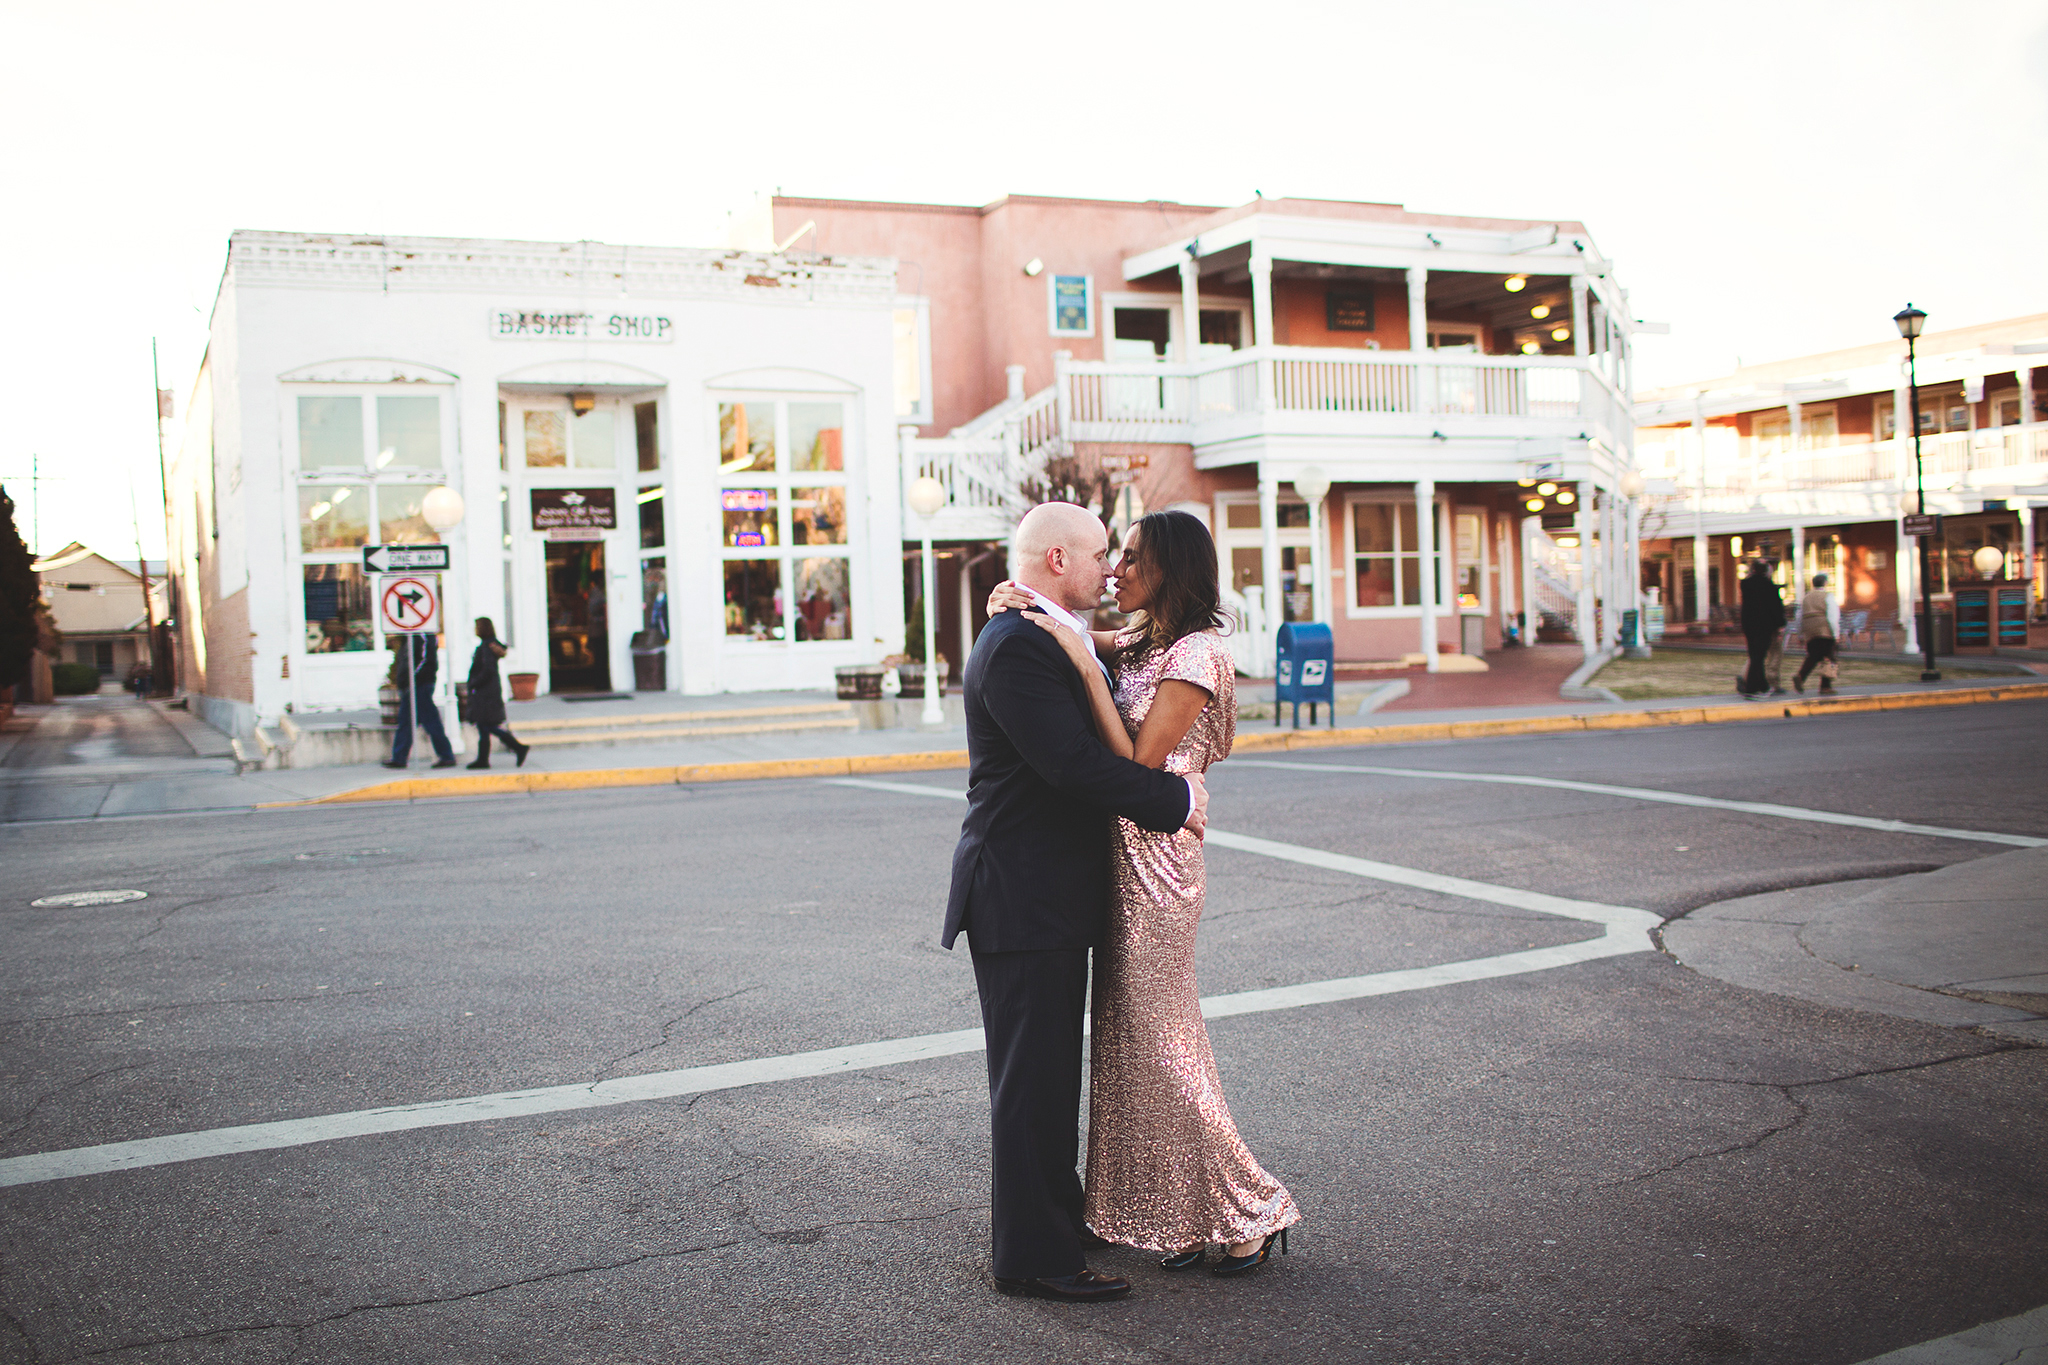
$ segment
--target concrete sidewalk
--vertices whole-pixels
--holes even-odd
[[[535,750],[522,769],[500,753],[487,772],[430,769],[431,753],[416,749],[412,767],[402,774],[376,765],[253,771],[240,775],[205,732],[187,735],[194,757],[110,757],[92,763],[0,767],[0,824],[204,812],[247,811],[274,805],[345,800],[397,800],[848,773],[965,768],[965,728],[957,722],[937,728],[735,735],[573,749]],[[1990,686],[1966,680],[1845,688],[1836,697],[1737,702],[1725,696],[1612,704],[1576,702],[1395,712],[1360,710],[1299,730],[1267,720],[1239,721],[1237,753],[1676,725],[1711,724],[1942,704],[2048,697],[2048,679]],[[1246,683],[1240,701],[1271,697],[1271,684]],[[180,734],[204,724],[178,713]]]
[[[1922,873],[1765,893],[1702,907],[1664,926],[1663,943],[1682,965],[1739,986],[1815,1002],[2048,1044],[2048,846],[1994,854]]]

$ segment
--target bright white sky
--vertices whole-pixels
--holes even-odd
[[[1896,337],[1889,316],[1911,300],[1938,329],[2048,310],[2048,0],[1720,0],[1708,6],[1597,0],[1462,0],[1455,4],[1049,1],[1033,4],[662,3],[415,0],[404,7],[82,1],[8,8],[9,71],[0,88],[11,210],[0,218],[10,316],[0,353],[11,410],[0,441],[0,473],[31,539],[30,455],[43,469],[39,551],[79,538],[117,557],[135,553],[128,490],[136,489],[147,553],[163,553],[149,366],[152,335],[182,416],[230,230],[255,228],[717,246],[729,211],[759,192],[980,204],[1009,192],[1224,203],[1285,195],[1403,202],[1416,210],[1585,221],[1631,291],[1636,315],[1674,329],[1638,342],[1643,387],[1724,373],[1731,365]]]

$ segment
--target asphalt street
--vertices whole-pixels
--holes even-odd
[[[1114,1248],[1094,1261],[1137,1282],[1127,1301],[1087,1308],[1001,1298],[987,1284],[987,1087],[977,1051],[632,1102],[422,1127],[9,1185],[0,1191],[0,1362],[893,1361],[1852,1362],[2048,1304],[2048,1051],[1988,1034],[1809,1004],[1695,975],[1643,939],[1643,950],[1539,970],[1216,1018],[1211,1034],[1240,1129],[1306,1210],[1290,1256],[1240,1281],[1168,1273]],[[968,960],[935,944],[964,775],[903,774],[909,792],[804,780],[0,827],[0,1158],[654,1073],[971,1029],[979,1023]],[[1310,769],[1355,765],[1568,778],[2009,834],[2048,835],[2048,702],[1828,718],[1315,752],[1289,768],[1231,761],[1212,773],[1214,826],[1239,836],[1668,918],[1754,893],[1915,872],[2000,853],[1993,845],[1564,790]],[[1198,970],[1210,998],[1596,941],[1599,923],[1215,845]],[[148,893],[121,905],[33,907],[36,898],[106,888]]]

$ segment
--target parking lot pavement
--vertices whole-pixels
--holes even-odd
[[[803,780],[0,829],[0,906],[9,940],[0,1053],[0,1359],[28,1361],[1477,1360],[1855,1362],[2042,1306],[2048,1052],[2025,1041],[1805,1000],[1693,973],[1643,939],[1588,956],[1619,924],[1663,922],[1736,897],[2003,858],[2010,846],[1879,823],[2046,838],[2039,721],[2017,705],[1797,723],[1387,747],[1349,766],[1547,778],[1863,817],[1856,825],[1562,787],[1383,773],[1227,764],[1215,772],[1210,906],[1198,954],[1204,996],[1253,1002],[1211,1024],[1227,1091],[1246,1139],[1307,1210],[1290,1256],[1240,1282],[1164,1274],[1125,1250],[1096,1258],[1138,1283],[1131,1299],[1092,1309],[1001,1299],[986,1284],[986,1096],[969,965],[934,942],[960,806],[958,773],[905,774],[894,789]],[[148,892],[121,904],[31,907],[33,899],[98,888]],[[121,1141],[146,1144],[126,1169],[89,1154]]]

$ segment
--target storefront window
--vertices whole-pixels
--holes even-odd
[[[582,415],[571,417],[573,466],[586,469],[611,469],[616,464],[614,411],[609,406],[599,406]]]
[[[665,499],[663,486],[642,487],[637,494],[639,521],[639,543],[641,550],[665,547]]]
[[[785,638],[783,618],[782,569],[781,560],[728,560],[725,565],[725,616],[727,636],[761,640],[781,640]]]
[[[851,635],[849,561],[842,558],[810,558],[798,562],[796,638],[800,641],[845,640]]]
[[[366,652],[374,647],[368,588],[361,567],[353,564],[310,564],[303,566],[303,592],[305,627],[305,647],[307,653]]]
[[[833,545],[846,543],[845,488],[841,487],[793,488],[791,497],[792,539],[796,545]]]
[[[1352,505],[1354,608],[1418,606],[1420,602],[1420,565],[1416,508],[1412,501],[1395,503],[1360,502]],[[1441,549],[1433,555],[1436,565],[1436,602],[1444,606]]]
[[[778,544],[776,489],[728,489],[720,491],[724,545],[735,548],[764,547]]]
[[[723,403],[719,405],[720,449],[720,472],[726,474],[751,471],[771,471],[776,468],[775,445],[775,404],[757,403]]]
[[[728,636],[757,640],[806,642],[850,639],[850,560],[807,548],[849,545],[844,402],[813,400],[727,402],[719,405],[722,486],[719,491],[724,543],[728,555],[725,603]]]
[[[370,516],[369,486],[361,484],[326,484],[322,485],[302,485],[299,490],[302,551],[314,551],[352,548],[366,543]]]
[[[438,542],[439,536],[422,516],[422,505],[429,488],[394,484],[382,484],[376,490],[378,512],[379,542],[389,544],[426,544]]]
[[[361,399],[357,397],[302,397],[298,399],[299,444],[300,467],[306,469],[331,468],[363,468],[365,450]]]
[[[837,403],[790,403],[789,408],[791,470],[798,472],[843,471],[843,406]]]
[[[375,468],[436,470],[442,467],[439,401],[436,397],[402,396],[378,396],[377,403],[378,452],[374,462]]]
[[[555,410],[528,410],[524,412],[523,433],[523,446],[526,466],[530,468],[561,468],[567,466],[567,413]]]

